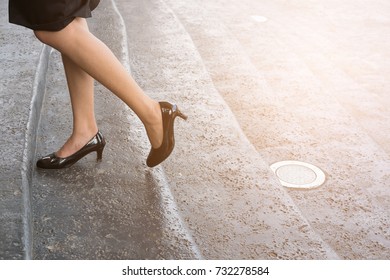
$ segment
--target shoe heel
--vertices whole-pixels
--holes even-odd
[[[188,119],[187,115],[183,114],[182,112],[178,110],[177,112],[177,116],[178,116],[184,120],[187,120]]]
[[[102,160],[102,156],[104,148],[105,147],[103,147],[99,148],[97,151],[96,149],[97,155],[97,161],[98,161]]]

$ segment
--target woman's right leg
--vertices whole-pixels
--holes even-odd
[[[77,18],[66,27],[58,32],[40,31],[35,31],[35,35],[44,43],[49,45],[56,49],[91,76],[114,93],[132,109],[144,124],[151,144],[153,148],[157,148],[161,145],[163,138],[163,128],[161,112],[159,103],[148,97],[133,79],[107,46],[86,29],[86,20],[82,18]]]

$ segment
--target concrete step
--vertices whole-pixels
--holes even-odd
[[[1,163],[2,192],[0,197],[2,206],[1,219],[0,258],[73,259],[180,259],[195,258],[218,259],[331,259],[355,256],[366,258],[387,255],[387,248],[381,255],[370,247],[374,239],[382,246],[387,241],[374,233],[367,245],[361,243],[353,256],[348,248],[352,240],[340,238],[352,224],[343,225],[347,216],[328,217],[322,225],[302,205],[320,192],[329,201],[341,193],[347,199],[345,189],[336,188],[334,195],[326,196],[323,191],[296,194],[283,189],[268,166],[273,155],[286,155],[289,147],[277,145],[273,152],[253,141],[258,135],[248,133],[251,126],[259,122],[242,122],[245,110],[255,119],[265,114],[240,105],[266,105],[277,115],[286,104],[283,100],[274,98],[275,91],[281,98],[266,76],[264,82],[256,80],[258,65],[252,61],[250,68],[231,69],[231,61],[251,60],[228,35],[224,41],[217,33],[227,34],[218,21],[210,20],[194,0],[185,7],[178,3],[160,0],[132,1],[117,0],[102,2],[90,22],[93,30],[131,70],[138,83],[155,99],[175,101],[190,118],[188,122],[176,122],[176,148],[171,157],[158,168],[148,169],[144,163],[149,147],[142,125],[131,112],[99,84],[96,90],[96,111],[99,125],[108,141],[101,163],[96,163],[93,153],[69,169],[52,172],[34,169],[35,141],[28,141],[37,137],[37,156],[52,152],[66,140],[71,130],[71,115],[64,76],[58,53],[51,54],[40,125],[37,131],[39,105],[30,105],[30,118],[23,117],[29,105],[40,103],[30,97],[32,91],[42,93],[42,78],[32,82],[37,64],[40,71],[36,77],[44,77],[45,70],[44,55],[40,63],[31,60],[30,53],[38,57],[42,47],[32,36],[31,31],[14,29],[26,43],[21,51],[20,41],[4,40],[11,43],[1,45],[1,66],[9,73],[1,89],[1,103],[12,102],[17,106],[6,106],[0,118],[10,121],[2,129],[3,135],[10,135],[0,147],[6,156]],[[249,93],[238,97],[248,100],[236,107],[230,104],[223,86],[235,79],[234,75],[219,83],[215,76],[234,73],[249,75],[245,82],[256,82]],[[370,208],[364,218],[374,218],[371,222],[375,229],[386,223],[387,216],[378,216],[382,201],[375,197],[360,207],[380,203]],[[233,42],[230,55],[211,42],[198,28],[202,28],[220,42],[228,45]],[[15,61],[25,70],[22,80],[5,66]],[[330,231],[317,233],[322,226],[339,225],[336,232],[339,239],[335,241],[330,238]],[[303,139],[312,139],[305,127],[297,126]],[[267,94],[264,100],[256,98],[260,87]],[[336,253],[328,244],[335,246],[348,244]],[[34,171],[30,198],[30,167]],[[16,90],[22,94],[23,98],[9,95]],[[214,56],[205,56],[207,44]],[[359,250],[370,248],[370,254],[363,255]],[[1,17],[5,17],[5,7],[2,3]],[[9,133],[20,126],[19,134]],[[239,89],[238,84],[233,83],[231,89]],[[346,205],[335,201],[334,206]],[[308,159],[314,158],[308,153]]]
[[[385,131],[389,129],[386,120],[390,117],[383,103],[383,96],[372,95],[366,90],[371,85],[365,81],[361,84],[357,78],[346,73],[349,68],[345,64],[331,62],[337,51],[344,52],[353,64],[363,58],[354,57],[354,42],[347,43],[349,50],[342,45],[345,40],[342,33],[348,25],[338,23],[337,12],[324,14],[320,3],[313,4],[303,3],[287,6],[278,2],[256,4],[252,1],[224,1],[223,5],[218,1],[194,1],[185,4],[168,0],[167,1],[189,33],[202,58],[215,86],[233,112],[244,132],[263,159],[269,164],[283,160],[301,160],[315,164],[327,172],[327,182],[320,188],[308,191],[288,190],[289,194],[311,226],[343,258],[349,259],[374,258],[387,258],[390,254],[388,223],[389,185],[390,156],[387,152]],[[367,26],[360,26],[369,34],[386,34],[385,30],[375,25],[377,29],[369,31]],[[377,82],[381,80],[383,73],[371,71],[371,79]],[[377,15],[379,9],[374,9],[366,14],[368,20]],[[269,19],[264,22],[255,21],[257,15]],[[359,47],[360,54],[368,51]],[[348,10],[352,14],[358,11]],[[382,58],[387,56],[381,52]],[[365,63],[370,64],[369,58]]]
[[[27,217],[29,213],[25,203],[29,200],[29,184],[31,176],[30,150],[34,147],[34,142],[26,141],[34,130],[38,102],[30,102],[35,100],[36,92],[41,89],[42,81],[33,79],[36,75],[38,59],[42,48],[41,44],[33,38],[32,32],[8,23],[8,10],[7,1],[0,1],[0,75],[1,79],[0,86],[0,131],[1,135],[0,144],[0,259],[23,259],[26,255],[26,242],[28,238],[29,225]],[[40,65],[39,69],[43,71],[46,65]]]
[[[232,111],[216,89],[194,42],[189,33],[188,26],[182,23],[165,1],[116,1],[126,21],[132,70],[133,74],[143,87],[155,98],[175,100],[189,116],[188,122],[177,124],[177,146],[170,160],[162,164],[180,212],[203,256],[208,259],[251,259],[274,258],[339,258],[334,252],[312,229],[286,191],[282,188],[269,167],[243,133]],[[203,19],[193,18],[198,24]]]

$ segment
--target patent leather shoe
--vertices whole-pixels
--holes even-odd
[[[68,167],[72,165],[85,156],[90,153],[96,151],[97,155],[97,160],[101,160],[104,147],[105,147],[106,142],[103,136],[99,130],[97,133],[85,146],[75,153],[67,157],[63,158],[59,157],[54,153],[48,155],[43,157],[37,161],[37,167],[45,169],[60,169]]]
[[[178,116],[185,120],[187,119],[187,116],[182,113],[178,108],[176,104],[172,104],[168,102],[159,102],[161,110],[163,123],[163,139],[162,143],[160,147],[156,149],[152,147],[146,162],[148,167],[153,167],[159,164],[165,160],[170,155],[174,148],[175,143],[174,134],[174,122],[176,117]]]

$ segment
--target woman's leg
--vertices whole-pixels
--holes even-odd
[[[72,107],[73,119],[73,131],[70,137],[60,150],[56,152],[57,156],[62,158],[70,156],[80,149],[96,134],[98,130],[94,114],[94,79],[71,60],[63,54],[62,58],[68,85]]]
[[[86,20],[82,18],[77,18],[66,27],[58,32],[40,31],[35,31],[35,35],[44,43],[49,45],[61,52],[61,54],[114,93],[130,107],[138,116],[145,126],[152,147],[157,148],[161,145],[163,136],[163,131],[161,111],[159,103],[148,97],[137,84],[107,46],[92,34],[88,30]],[[77,98],[74,102],[78,102]]]

